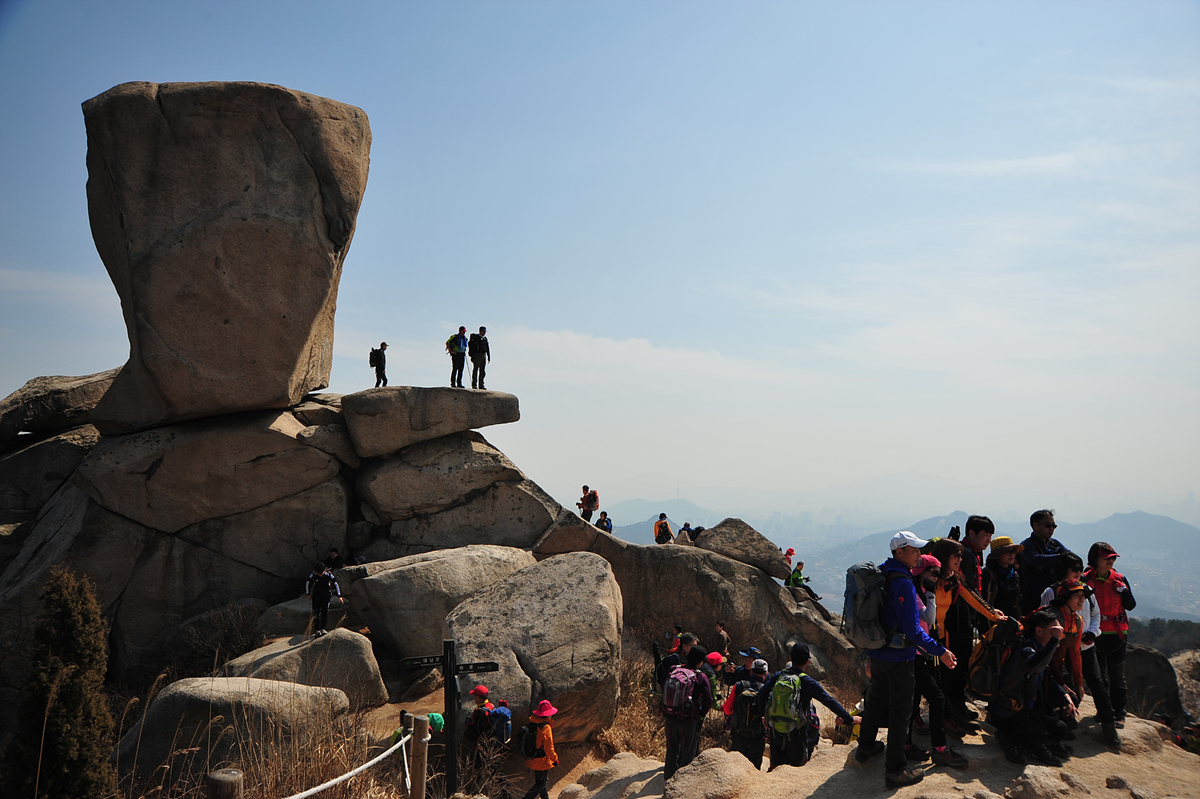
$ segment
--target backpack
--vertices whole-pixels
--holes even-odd
[[[489,720],[491,727],[492,736],[501,744],[508,744],[512,737],[512,729],[511,710],[506,706],[498,706],[493,709],[489,715]]]
[[[379,367],[379,360],[380,350],[372,348],[369,355],[369,367]]]
[[[544,748],[537,746],[537,741],[538,725],[531,723],[522,727],[518,733],[517,739],[518,749],[523,757],[528,760],[546,756]]]
[[[469,335],[468,346],[468,355],[473,358],[483,355],[482,350],[482,341],[480,335],[477,333],[473,333]]]
[[[800,726],[798,722],[807,716],[803,703],[803,694],[801,690],[801,680],[804,675],[784,672],[779,675],[773,686],[768,702],[767,721],[778,734],[787,734],[795,730]]]
[[[746,680],[736,682],[733,688],[735,696],[731,718],[731,734],[735,736],[751,736],[762,733],[763,729],[761,724],[762,714],[758,704],[758,691],[762,683],[756,683]]]
[[[662,706],[673,715],[686,716],[691,715],[693,707],[693,694],[699,681],[696,672],[683,666],[676,666],[669,673],[663,685],[663,693]]]
[[[1010,617],[993,625],[978,643],[970,655],[968,669],[968,686],[972,692],[985,699],[992,699],[1002,690],[1001,681],[1006,666],[1019,641],[1022,628],[1018,621]]]
[[[864,649],[879,649],[884,647],[905,648],[910,644],[902,634],[898,643],[891,642],[896,630],[885,629],[883,621],[884,608],[888,600],[888,590],[893,579],[901,578],[912,579],[910,575],[891,571],[886,575],[873,562],[865,561],[850,567],[846,573],[845,601],[840,632],[857,647]]]
[[[585,509],[592,510],[597,510],[599,507],[598,491],[592,488],[585,497],[584,501]]]

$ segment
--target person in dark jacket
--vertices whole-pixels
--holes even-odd
[[[1070,551],[1053,536],[1057,526],[1052,509],[1042,509],[1033,513],[1030,518],[1032,533],[1022,544],[1024,548],[1019,557],[1021,577],[1021,607],[1022,615],[1028,614],[1039,607],[1042,592],[1054,582],[1057,563],[1060,555]]]
[[[999,688],[988,705],[989,722],[997,729],[1003,749],[1009,760],[1024,765],[1026,751],[1045,765],[1058,767],[1062,765],[1061,757],[1071,753],[1061,742],[1071,736],[1066,724],[1053,710],[1065,704],[1073,713],[1075,708],[1058,684],[1046,674],[1064,634],[1061,623],[1049,610],[1038,610],[1026,617],[1024,638],[1010,657],[1001,675]]]
[[[1009,536],[1000,536],[992,539],[991,550],[982,574],[982,596],[989,605],[1008,616],[1021,618],[1020,597],[1020,573],[1015,564],[1018,556],[1024,549],[1023,545],[1017,544]]]
[[[807,715],[807,710],[814,699],[835,713],[839,725],[861,723],[861,717],[852,716],[814,679],[803,672],[810,659],[810,648],[803,641],[792,645],[789,668],[772,675],[758,691],[759,711],[766,723],[770,741],[770,771],[780,765],[803,766],[809,760],[808,719],[771,718],[772,693],[779,679],[786,675],[796,675],[800,677],[798,690],[802,693],[799,705]],[[790,726],[795,726],[791,731],[786,729]]]
[[[767,678],[768,666],[765,660],[755,659],[745,673],[747,678],[733,682],[722,709],[726,719],[726,729],[731,735],[731,750],[743,754],[757,769],[761,769],[768,731],[763,726],[762,711],[757,693]]]
[[[660,703],[660,712],[663,716],[666,735],[666,751],[664,767],[664,780],[670,779],[678,769],[689,764],[698,753],[700,726],[712,705],[712,688],[708,677],[699,669],[706,653],[699,646],[692,646],[687,653],[686,663],[681,668],[693,672],[695,680],[688,708],[674,709]]]
[[[472,364],[472,389],[485,390],[484,382],[487,363],[490,363],[490,346],[486,335],[487,329],[481,325],[478,333],[470,335],[468,341],[468,355]]]
[[[613,524],[606,511],[601,511],[598,519],[595,523],[595,526],[603,531],[611,533],[613,528]]]
[[[867,652],[871,668],[871,683],[855,756],[861,763],[885,750],[884,744],[876,741],[877,730],[886,722],[888,730],[885,765],[885,783],[888,789],[914,784],[923,780],[923,769],[909,769],[904,750],[907,729],[912,709],[915,685],[914,665],[916,646],[941,660],[951,670],[957,662],[953,653],[928,635],[920,626],[916,593],[911,571],[921,557],[921,548],[928,543],[909,531],[899,531],[890,542],[892,556],[880,566],[886,580],[887,600],[884,604],[882,621],[885,629],[895,631],[887,646]]]
[[[386,342],[381,342],[379,349],[374,351],[376,379],[375,387],[387,387],[386,366],[386,357],[385,352],[388,346]]]
[[[316,638],[326,634],[329,602],[334,595],[340,598],[340,588],[330,568],[324,562],[320,562],[308,578],[305,589],[311,600],[313,633]]]
[[[1104,542],[1095,542],[1088,551],[1088,568],[1082,579],[1092,589],[1100,612],[1100,634],[1095,639],[1096,654],[1102,676],[1108,687],[1116,728],[1124,728],[1128,693],[1125,676],[1128,622],[1127,611],[1135,609],[1136,603],[1128,580],[1113,568],[1118,555],[1110,545]]]
[[[446,351],[451,355],[452,361],[451,387],[463,388],[462,379],[465,363],[468,344],[468,339],[465,326],[460,326],[458,333],[448,338],[445,344]]]

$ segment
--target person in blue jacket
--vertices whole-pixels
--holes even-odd
[[[957,665],[955,655],[928,635],[920,625],[916,592],[911,570],[921,558],[921,548],[928,543],[909,531],[899,531],[890,542],[892,556],[880,566],[886,580],[887,600],[884,604],[882,621],[885,629],[893,632],[887,646],[868,651],[871,681],[855,758],[863,762],[885,750],[884,744],[875,740],[879,729],[886,721],[888,732],[885,762],[885,785],[890,789],[921,782],[924,770],[909,768],[905,754],[906,735],[914,698],[916,646],[938,658],[951,670]],[[942,765],[938,755],[948,756],[935,750],[933,756],[934,765]]]
[[[1053,537],[1057,527],[1053,510],[1043,509],[1034,512],[1030,517],[1031,535],[1021,545],[1025,548],[1019,553],[1022,614],[1026,615],[1039,608],[1041,593],[1057,580],[1055,576],[1060,557],[1071,552],[1062,543]]]

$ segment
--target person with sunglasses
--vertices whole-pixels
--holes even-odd
[[[1071,551],[1053,536],[1057,527],[1053,510],[1043,509],[1034,512],[1030,518],[1032,533],[1021,545],[1025,548],[1019,553],[1021,592],[1021,613],[1027,615],[1041,606],[1041,596],[1045,589],[1055,582],[1057,566],[1061,556]]]

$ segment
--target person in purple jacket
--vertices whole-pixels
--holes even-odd
[[[875,739],[885,720],[888,731],[885,762],[885,785],[891,789],[920,782],[924,775],[923,769],[909,769],[905,753],[906,733],[912,709],[915,685],[914,663],[918,646],[925,652],[939,658],[951,670],[957,665],[955,655],[929,636],[920,625],[916,592],[911,570],[921,557],[920,549],[928,543],[909,531],[899,531],[890,542],[892,556],[880,566],[886,580],[887,599],[883,609],[883,627],[893,633],[887,645],[867,652],[870,659],[871,684],[860,730],[859,744],[855,752],[856,760],[863,762],[885,750],[884,744]]]

